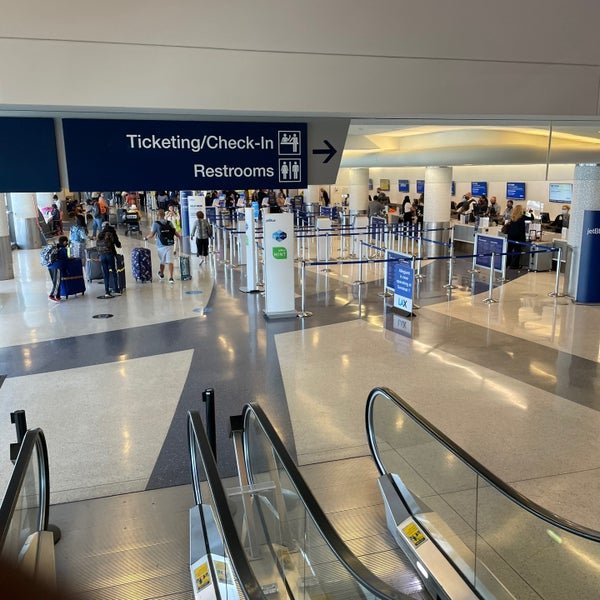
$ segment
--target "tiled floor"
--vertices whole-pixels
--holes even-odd
[[[217,257],[201,266],[192,258],[193,278],[190,282],[136,284],[128,271],[128,290],[122,298],[98,300],[103,286],[93,282],[87,295],[56,304],[47,301],[49,281],[35,251],[16,251],[14,281],[0,282],[0,372],[9,375],[0,391],[0,448],[14,439],[7,413],[17,408],[26,408],[30,425],[45,428],[50,442],[53,502],[95,497],[189,483],[184,417],[189,408],[202,409],[200,398],[203,388],[216,388],[219,460],[224,475],[232,475],[235,463],[228,434],[228,418],[249,401],[261,403],[301,465],[368,455],[363,411],[369,389],[382,385],[390,387],[493,472],[542,505],[567,518],[600,529],[597,499],[600,488],[599,391],[600,309],[552,299],[553,274],[527,273],[496,288],[498,304],[485,305],[485,276],[474,282],[457,267],[458,288],[449,298],[443,288],[448,270],[437,260],[424,267],[421,307],[412,321],[394,314],[381,298],[383,265],[364,266],[361,289],[351,283],[358,278],[358,266],[333,266],[330,274],[313,265],[307,268],[306,304],[315,316],[302,320],[265,321],[261,295],[239,293],[244,270],[224,266]],[[0,462],[0,482],[3,486],[11,465]],[[140,242],[125,238],[125,256]],[[113,319],[91,319],[95,313],[111,311]]]

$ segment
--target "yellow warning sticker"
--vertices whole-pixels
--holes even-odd
[[[409,524],[402,528],[402,531],[407,538],[412,542],[415,547],[417,547],[427,540],[425,536],[414,522],[409,523]]]
[[[197,591],[200,591],[210,584],[210,576],[208,564],[207,562],[202,562],[198,567],[194,569],[194,577]]]

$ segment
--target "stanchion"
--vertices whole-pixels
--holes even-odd
[[[235,268],[239,266],[238,264],[234,264],[234,249],[237,245],[236,240],[237,242],[237,238],[235,238],[233,229],[231,229],[229,233],[230,255],[230,267]],[[240,254],[236,250],[236,254]]]
[[[362,250],[363,246],[363,242],[359,240],[359,278],[353,282],[353,284],[358,285],[364,285],[363,274],[363,254]]]
[[[423,256],[422,253],[422,228],[417,242],[418,262],[417,271],[414,278],[418,281],[422,281],[426,276],[421,273]]]
[[[555,286],[554,291],[549,293],[548,296],[557,298],[566,296],[564,295],[566,294],[560,293],[559,288],[560,276],[561,262],[562,254],[562,250],[559,246],[557,249],[557,264],[556,271]]]
[[[487,304],[498,303],[493,297],[494,270],[495,266],[495,254],[493,251],[491,254],[490,270],[489,279],[488,297],[482,301]]]
[[[326,242],[325,253],[326,261],[330,261],[330,236],[329,232],[326,232],[325,236]],[[321,269],[321,272],[328,273],[332,271],[328,266],[329,265],[325,265],[325,267]]]
[[[415,304],[415,283],[416,277],[414,276],[415,272],[415,263],[416,261],[414,255],[411,259],[411,266],[413,274],[412,296],[412,303],[413,309],[420,309],[420,305]],[[412,310],[411,312],[411,317],[416,316]]]
[[[449,275],[448,284],[444,285],[443,287],[448,290],[456,289],[458,287],[452,284],[453,278],[453,248],[451,245],[450,250],[450,255],[448,263],[449,265]]]
[[[306,264],[304,259],[301,264],[301,286],[302,290],[301,299],[301,311],[297,314],[298,318],[304,318],[309,317],[313,315],[313,313],[309,311],[306,311],[305,302],[306,275],[305,270],[306,272]]]
[[[478,273],[481,271],[477,268],[476,263],[476,254],[474,254],[472,262],[472,266],[470,270],[469,268],[467,271],[467,273],[474,274]]]
[[[385,280],[386,278],[384,276],[383,283],[383,291],[377,294],[379,296],[377,297],[386,298],[391,297],[394,295],[393,294],[387,291],[385,285]],[[386,269],[387,267],[387,262],[386,264]],[[388,257],[388,261],[389,263],[389,259]]]

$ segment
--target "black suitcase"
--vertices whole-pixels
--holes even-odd
[[[124,256],[121,254],[117,254],[115,258],[116,265],[117,269],[117,276],[119,287],[121,292],[126,289],[126,280],[125,267]]]

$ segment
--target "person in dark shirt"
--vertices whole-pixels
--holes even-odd
[[[517,205],[512,212],[511,219],[507,225],[506,230],[508,240],[508,253],[515,253],[522,252],[523,248],[522,244],[514,242],[526,242],[526,231],[525,218],[522,205]],[[520,269],[521,254],[513,254],[508,256],[508,264],[510,269]]]
[[[57,246],[57,254],[55,259],[48,267],[52,282],[52,289],[48,299],[56,302],[60,302],[60,288],[63,272],[66,268],[68,259],[67,247],[69,242],[67,236],[61,236],[58,241]]]

